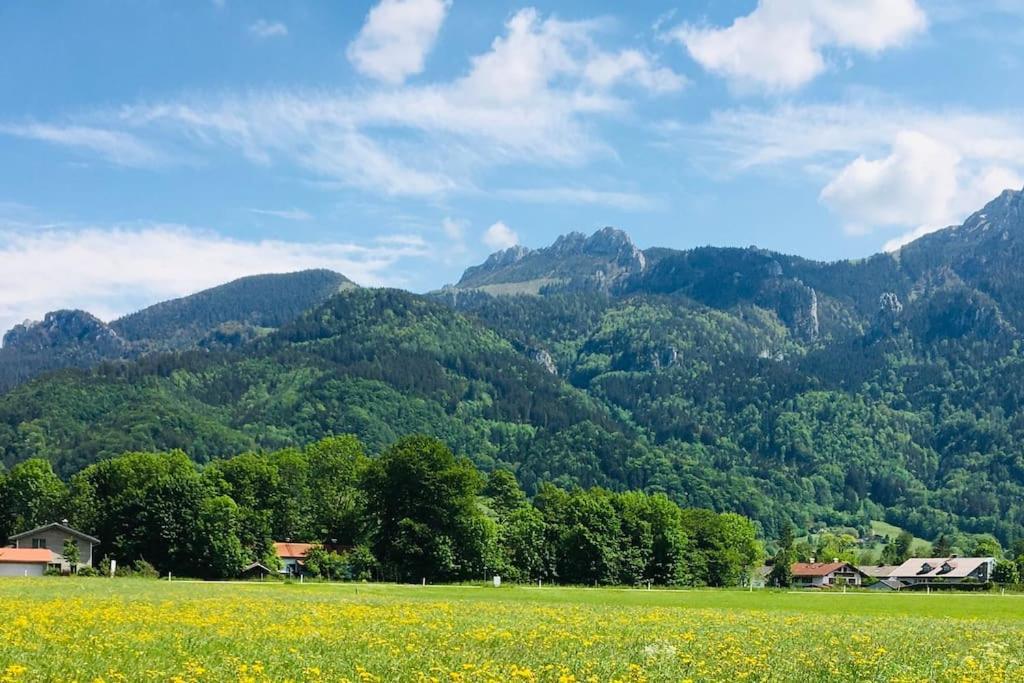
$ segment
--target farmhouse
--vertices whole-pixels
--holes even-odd
[[[830,563],[793,563],[791,570],[794,586],[806,588],[825,588],[833,586],[862,586],[863,575],[858,568],[848,563],[835,561]]]
[[[274,544],[276,554],[282,561],[282,567],[279,573],[291,576],[298,576],[304,572],[305,564],[305,559],[310,550],[317,546],[313,544],[307,543],[278,542]]]
[[[43,576],[48,569],[59,569],[62,564],[62,558],[48,549],[14,548],[0,548],[0,577]]]
[[[11,536],[9,540],[15,549],[48,550],[55,558],[63,572],[69,572],[73,569],[62,557],[65,540],[71,539],[77,544],[79,555],[78,567],[87,566],[91,567],[93,562],[93,553],[94,547],[100,544],[100,540],[94,537],[71,528],[67,524],[67,520],[46,525]]]
[[[996,559],[990,557],[974,558],[962,558],[953,556],[944,558],[914,558],[907,561],[892,571],[889,578],[897,580],[907,587],[914,588],[949,587],[967,587],[983,585],[989,583]]]
[[[888,579],[895,570],[899,568],[899,565],[863,565],[857,567],[860,572],[866,576],[879,580]]]

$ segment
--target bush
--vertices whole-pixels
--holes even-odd
[[[77,575],[83,577],[95,577],[100,575],[97,570],[90,566],[86,565],[87,566],[81,566],[78,568]]]
[[[145,560],[139,559],[132,564],[131,573],[134,576],[142,578],[150,578],[154,579],[159,578],[159,573],[154,566]]]

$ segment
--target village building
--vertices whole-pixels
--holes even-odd
[[[60,522],[56,522],[10,536],[9,541],[14,549],[25,550],[45,550],[51,553],[62,572],[68,573],[80,567],[93,565],[94,548],[101,543],[99,539],[69,527],[66,520]],[[77,544],[79,557],[77,567],[73,567],[63,558],[64,544],[69,539]]]
[[[29,548],[0,548],[0,577],[33,577],[42,576],[50,569],[59,570],[62,565],[62,558],[46,548],[33,549]]]
[[[298,576],[304,573],[305,569],[305,560],[308,553],[317,545],[308,543],[278,542],[274,544],[275,552],[281,561],[281,568],[278,573],[290,576]]]
[[[964,588],[982,586],[990,582],[996,559],[991,557],[971,558],[962,558],[953,556],[944,558],[912,558],[893,570],[888,578],[900,581],[905,587],[918,589],[951,587]]]
[[[827,588],[835,586],[862,586],[864,576],[858,568],[849,563],[836,561],[828,563],[794,563],[791,569],[793,586],[803,588]]]
[[[860,572],[866,576],[878,580],[886,579],[890,577],[895,570],[899,568],[899,565],[863,565],[857,567]]]

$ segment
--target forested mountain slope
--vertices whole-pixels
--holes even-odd
[[[102,365],[92,372],[68,371],[22,385],[0,399],[0,456],[8,464],[34,456],[47,457],[65,474],[121,451],[182,448],[200,463],[246,450],[303,445],[328,434],[356,433],[373,452],[411,431],[436,435],[486,469],[505,464],[531,493],[541,481],[666,492],[683,505],[739,512],[759,520],[770,538],[791,522],[803,530],[821,523],[866,527],[872,519],[886,519],[929,539],[947,531],[992,532],[1005,542],[1024,536],[1024,365],[1020,345],[1024,308],[1019,271],[1024,259],[1024,192],[1006,192],[960,226],[930,235],[895,253],[830,265],[756,249],[638,250],[622,232],[607,228],[590,237],[571,234],[545,249],[502,251],[467,273],[458,284],[425,297],[392,290],[346,290],[264,336],[237,343]],[[192,314],[174,314],[167,329],[174,329]]]
[[[310,270],[293,273],[250,276],[182,298],[157,304],[107,324],[85,311],[64,310],[47,313],[43,321],[21,324],[7,332],[0,348],[0,393],[46,371],[69,367],[89,368],[104,360],[133,358],[151,352],[213,346],[236,345],[278,327],[345,288],[354,287],[353,283],[340,274],[325,270]]]

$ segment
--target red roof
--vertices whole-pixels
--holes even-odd
[[[796,563],[792,565],[792,575],[795,577],[824,577],[847,566],[847,563],[839,562],[831,563]]]
[[[0,548],[0,563],[42,564],[48,564],[55,561],[55,557],[53,552],[47,549]]]
[[[316,546],[314,544],[304,543],[279,542],[274,544],[275,550],[278,557],[285,559],[300,559],[305,558],[309,551]]]

